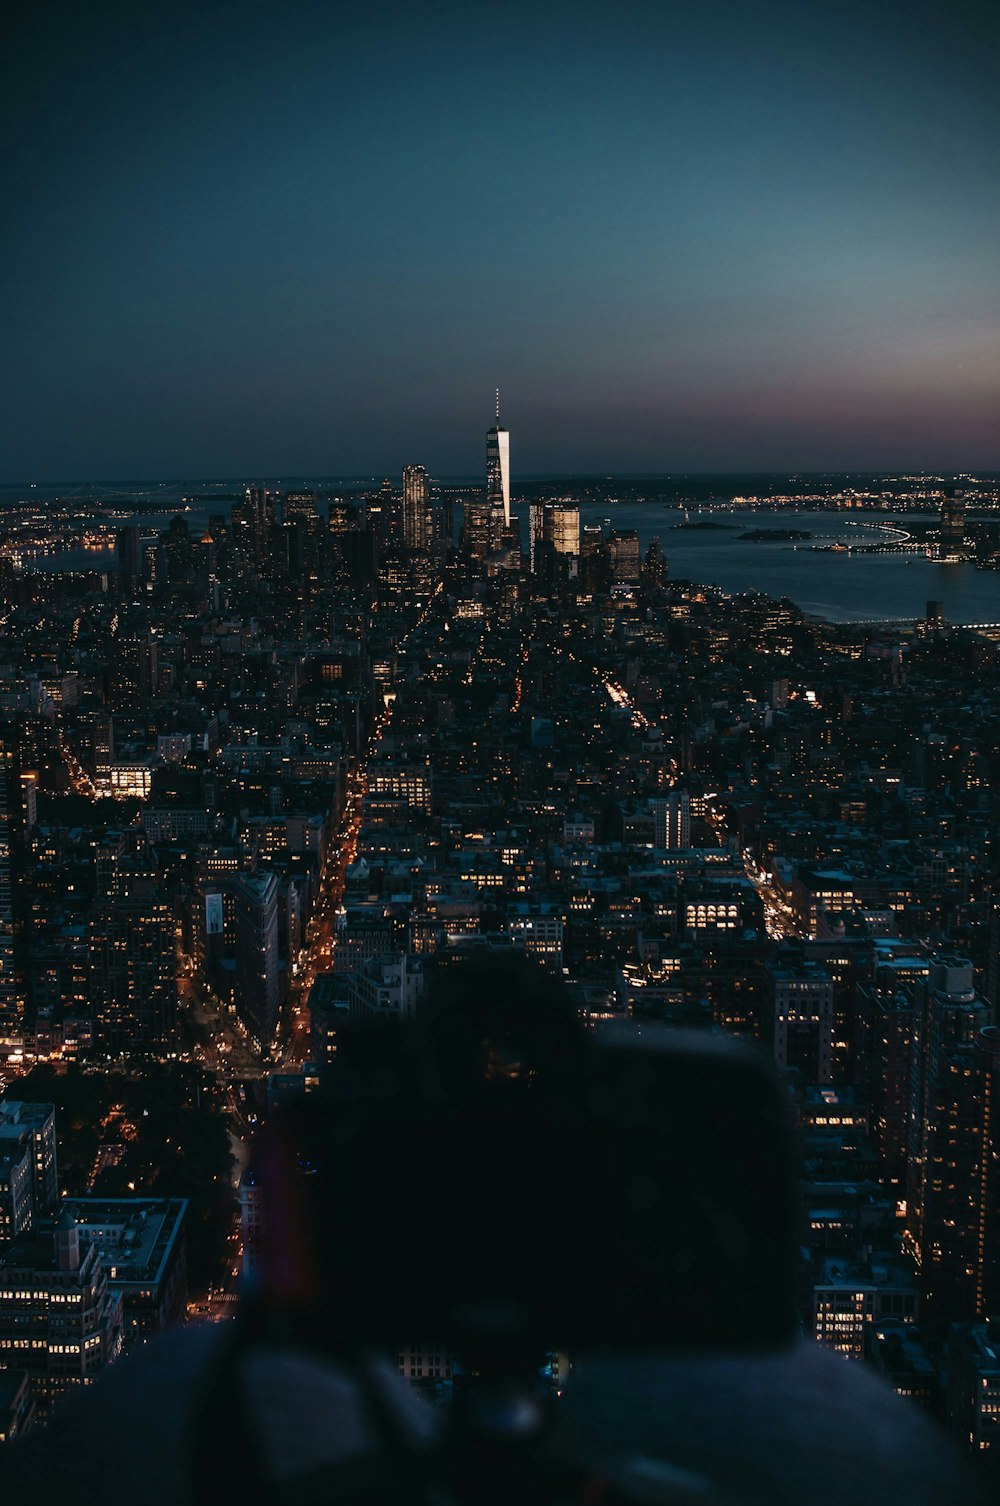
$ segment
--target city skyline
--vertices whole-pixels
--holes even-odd
[[[1000,134],[994,72],[999,36],[996,15],[973,3],[868,13],[856,4],[809,16],[785,0],[740,7],[722,0],[694,11],[629,3],[610,16],[594,5],[507,13],[512,46],[495,53],[490,13],[476,8],[373,6],[361,20],[306,2],[285,16],[223,6],[136,15],[109,2],[80,12],[40,6],[10,31],[3,180],[8,232],[0,252],[7,357],[0,399],[2,470],[7,478],[392,472],[417,453],[441,475],[476,474],[482,405],[496,384],[513,397],[520,474],[996,467],[1000,453],[993,145]]]
[[[0,244],[0,521],[0,1495],[5,1505],[198,1499],[665,1500],[986,1502],[1000,1487],[1000,229],[996,188],[1000,11],[973,0],[807,6],[800,0],[551,0],[263,4],[38,0],[4,30]]]
[[[1000,1299],[1000,1031],[1000,895],[994,838],[1000,797],[1000,482],[782,482],[695,515],[673,487],[538,488],[525,527],[504,527],[500,429],[485,436],[476,494],[432,486],[416,451],[396,475],[366,489],[260,484],[191,493],[180,510],[40,492],[0,510],[3,621],[0,926],[5,978],[0,1021],[0,1474],[46,1448],[45,1477],[80,1474],[77,1450],[58,1442],[63,1398],[102,1376],[155,1377],[160,1329],[232,1319],[250,1285],[269,1302],[276,1244],[260,1130],[301,1101],[368,1107],[399,1184],[358,1152],[305,1157],[339,1222],[317,1245],[309,1308],[348,1292],[352,1320],[436,1406],[451,1407],[464,1350],[435,1320],[422,1343],[410,1298],[456,1267],[401,1262],[377,1218],[408,1227],[410,1191],[433,1198],[418,1105],[396,1092],[389,1021],[462,1048],[439,1005],[458,1010],[551,1007],[594,1061],[608,1026],[634,1052],[671,1025],[709,1039],[660,1052],[670,1151],[661,1163],[655,1118],[595,1119],[614,1145],[614,1186],[628,1188],[653,1148],[671,1218],[641,1232],[655,1299],[641,1302],[643,1328],[735,1349],[796,1328],[789,1365],[836,1366],[921,1447],[921,1406],[949,1427],[940,1469],[955,1478],[963,1450],[997,1470],[1000,1375],[991,1341]],[[594,1226],[627,1227],[629,1207],[601,1219],[601,1166],[584,1122],[556,1147],[575,1204],[572,1143],[585,1176],[582,1230],[562,1241],[568,1264]],[[529,1144],[544,1168],[539,1214],[503,1193],[503,1218],[524,1219],[534,1273],[538,1233],[552,1222],[550,1154],[533,1112]],[[766,1070],[772,1102],[796,1114],[801,1163],[769,1139],[775,1116],[750,1083]],[[450,1162],[434,1129],[433,1172],[465,1218],[470,1163]],[[603,1321],[584,1264],[579,1296],[553,1265],[581,1321],[571,1355]],[[477,1166],[495,1164],[460,1089],[453,1121]],[[348,1227],[363,1241],[368,1282],[340,1280]],[[728,1206],[763,1236],[738,1238],[759,1273],[733,1263]],[[626,1352],[634,1334],[613,1285],[606,1319]],[[758,1192],[763,1167],[782,1177],[787,1217]],[[687,1219],[688,1188],[711,1189],[712,1220]],[[353,1033],[367,1022],[386,1046],[352,1055]],[[495,1290],[483,1262],[460,1246],[462,1268]],[[375,1186],[382,1211],[373,1223],[353,1211]],[[589,1124],[596,1085],[588,1069],[579,1082]],[[751,1288],[756,1301],[734,1321],[732,1302]],[[477,1070],[485,1023],[473,1013]],[[861,1445],[869,1476],[882,1455]]]

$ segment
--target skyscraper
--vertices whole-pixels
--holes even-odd
[[[155,687],[157,666],[157,648],[150,631],[144,624],[137,623],[133,628],[123,625],[112,640],[108,661],[108,686],[110,703],[115,710],[131,712],[148,705]]]
[[[918,1262],[924,1315],[942,1323],[976,1318],[983,1290],[984,1232],[996,1179],[990,1174],[989,1117],[985,1088],[993,1089],[993,1049],[977,1051],[977,1038],[990,1019],[989,1008],[975,990],[973,963],[953,957],[935,958],[928,977],[915,982],[911,1069],[905,1248]],[[992,1269],[984,1285],[994,1286]]]
[[[546,506],[543,527],[543,538],[550,541],[558,554],[578,557],[580,552],[580,520],[579,505],[569,502],[554,502]]]
[[[428,479],[426,469],[421,465],[410,465],[404,466],[402,474],[404,546],[409,549],[426,549],[430,543],[430,521]]]
[[[530,567],[532,574],[538,573],[544,560],[547,573],[552,573],[554,566],[554,556],[562,558],[564,570],[568,568],[568,560],[579,560],[581,545],[580,513],[578,504],[565,500],[532,502],[529,506],[529,533]],[[575,562],[571,567],[574,575],[577,569]],[[550,544],[551,550],[544,549]]]
[[[95,782],[103,788],[110,786],[111,768],[114,758],[114,729],[112,716],[102,713],[95,718],[93,732],[93,770]]]
[[[535,573],[537,567],[538,553],[539,548],[544,538],[546,503],[542,501],[534,501],[529,504],[529,567],[531,572]]]
[[[509,431],[500,425],[499,389],[497,390],[496,403],[496,423],[487,433],[486,467],[487,477],[487,497],[492,513],[503,515],[497,519],[496,534],[510,525],[510,490]]]
[[[4,728],[0,741],[0,1046],[16,1047],[20,1043],[25,1022],[27,929],[25,912],[24,857],[28,826],[25,798],[29,792],[23,780],[14,728]]]
[[[95,1036],[101,1048],[110,1052],[162,1050],[173,1043],[178,1007],[175,918],[147,853],[116,854],[109,867],[105,892],[95,899],[88,926],[91,996],[93,1004]]]
[[[640,550],[638,534],[635,530],[612,530],[607,541],[610,553],[613,577],[615,581],[634,583],[640,580]]]
[[[245,492],[245,502],[252,532],[256,566],[260,569],[267,563],[271,531],[274,525],[275,501],[275,494],[262,487],[246,487]]]
[[[960,548],[964,540],[966,521],[966,501],[965,494],[950,487],[944,494],[941,507],[940,520],[940,537],[943,551]]]
[[[659,850],[683,849],[690,846],[690,800],[687,791],[673,791],[664,797],[656,798],[650,801],[654,820],[654,847]]]
[[[137,588],[142,574],[142,544],[139,526],[131,522],[116,529],[116,552],[120,589],[123,595],[131,596]]]

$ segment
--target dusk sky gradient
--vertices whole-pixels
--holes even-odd
[[[461,5],[208,4],[198,14],[186,5],[35,5],[2,41],[0,480],[391,473],[413,460],[439,475],[479,472],[495,386],[502,388],[516,474],[861,467],[1000,468],[1000,6],[772,3]]]

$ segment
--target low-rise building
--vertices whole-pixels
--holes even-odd
[[[422,958],[411,954],[397,953],[370,959],[361,965],[349,978],[349,994],[352,1018],[406,1017],[413,1014],[424,991],[425,981]]]
[[[187,1298],[186,1245],[184,1223],[188,1200],[179,1198],[106,1199],[86,1197],[65,1199],[61,1205],[62,1213],[71,1216],[78,1227],[81,1244],[91,1243],[96,1247],[107,1274],[109,1289],[123,1300],[123,1334],[125,1344],[148,1339],[184,1314]]]
[[[832,977],[827,970],[813,963],[795,963],[785,966],[772,966],[767,969],[770,986],[771,1004],[765,1023],[777,1066],[798,1070],[806,1083],[827,1084],[832,1079],[834,1024],[834,986]]]
[[[81,1241],[79,1228],[68,1211],[63,1211],[54,1227],[30,1230],[0,1254],[0,1365],[26,1370],[29,1377],[29,1389],[42,1417],[63,1393],[90,1383],[101,1370],[119,1356],[123,1340],[122,1297],[112,1287],[95,1243]]]
[[[855,1358],[863,1356],[866,1325],[892,1319],[906,1323],[915,1321],[918,1315],[919,1301],[917,1286],[909,1266],[891,1256],[876,1255],[860,1261],[847,1261],[835,1256],[824,1261],[822,1272],[813,1289],[813,1329],[816,1340],[824,1346]]]
[[[940,1398],[940,1376],[917,1328],[912,1325],[895,1321],[868,1324],[864,1337],[864,1356],[873,1369],[889,1383],[897,1394],[932,1412],[937,1412]]]

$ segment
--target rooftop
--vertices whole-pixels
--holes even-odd
[[[43,1125],[54,1113],[54,1104],[47,1103],[26,1102],[5,1097],[0,1099],[0,1131],[8,1124],[27,1126]]]
[[[177,1240],[187,1207],[187,1200],[178,1198],[159,1199],[151,1198],[120,1199],[70,1198],[63,1201],[62,1208],[73,1216],[82,1235],[95,1243],[110,1280],[115,1283],[130,1282],[154,1283],[162,1277],[168,1257]]]

